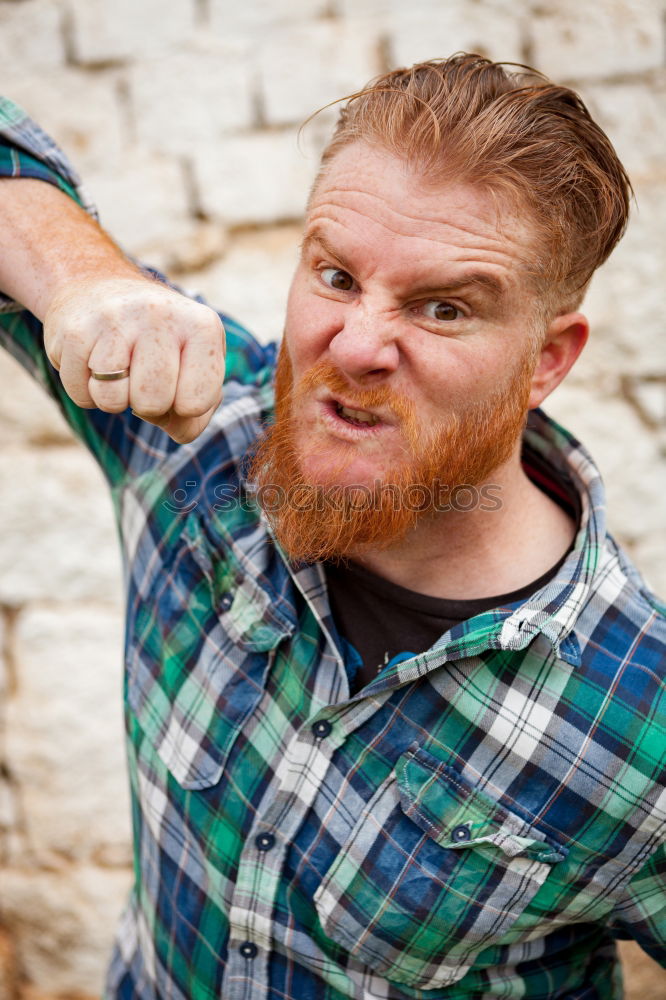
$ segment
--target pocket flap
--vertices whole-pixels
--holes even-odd
[[[279,610],[279,605],[284,603],[272,590],[266,577],[263,577],[263,587],[256,582],[251,571],[241,553],[234,551],[233,540],[228,539],[224,558],[220,558],[220,552],[213,553],[199,521],[191,518],[188,527],[188,535],[192,556],[210,585],[214,603],[225,633],[234,644],[249,652],[269,652],[294,631],[295,623],[283,612]]]
[[[443,847],[460,851],[485,845],[500,849],[507,857],[523,857],[550,864],[564,860],[568,852],[518,816],[491,799],[469,782],[456,770],[417,747],[413,747],[400,758],[396,766],[396,771],[402,810],[434,840]]]

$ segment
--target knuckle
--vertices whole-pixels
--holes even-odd
[[[82,394],[81,392],[71,391],[67,390],[67,393],[71,400],[79,407],[88,409],[97,408],[98,404],[87,395]]]
[[[176,407],[176,412],[178,416],[184,419],[195,419],[201,417],[208,411],[209,407],[208,403],[200,402],[188,403],[178,404]]]
[[[125,402],[120,403],[106,402],[96,404],[98,409],[108,413],[116,414],[124,412],[127,408],[127,403]]]
[[[140,400],[136,400],[131,397],[130,402],[131,408],[141,417],[150,421],[155,421],[165,416],[169,410],[169,406],[163,403]]]

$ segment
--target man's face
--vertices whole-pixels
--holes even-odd
[[[535,303],[526,278],[532,232],[510,217],[490,194],[463,183],[430,188],[398,158],[360,143],[343,149],[331,162],[312,197],[300,261],[290,290],[285,335],[277,382],[278,423],[284,430],[277,472],[291,463],[290,474],[305,483],[376,486],[378,482],[423,482],[435,476],[451,485],[477,483],[517,454],[517,443],[527,410],[533,361]],[[302,515],[293,522],[297,531],[305,529]]]

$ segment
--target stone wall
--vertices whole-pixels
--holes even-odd
[[[666,150],[663,4],[658,0],[523,0],[246,0],[0,0],[0,88],[30,111],[72,156],[99,206],[103,221],[121,244],[242,318],[263,338],[278,336],[305,195],[330,113],[322,115],[297,141],[297,126],[313,109],[352,90],[386,67],[467,49],[510,60],[526,60],[581,91],[616,143],[634,181],[638,203],[625,242],[595,280],[587,302],[594,333],[584,357],[548,408],[589,444],[608,480],[613,527],[657,590],[666,591],[663,504],[666,487],[666,354],[662,329],[666,262]],[[114,524],[100,473],[72,437],[55,410],[10,359],[0,359],[0,715],[0,805],[1,853],[0,1000],[97,997],[114,924],[129,884],[129,825],[124,773],[120,695],[121,600]],[[666,977],[629,945],[625,951],[634,997],[656,1000],[666,992]]]

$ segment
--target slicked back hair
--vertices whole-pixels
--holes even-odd
[[[475,54],[459,53],[447,59],[419,63],[407,69],[396,69],[370,82],[363,90],[346,98],[333,137],[324,151],[320,176],[338,151],[358,140],[405,159],[427,183],[466,182],[491,190],[534,221],[536,237],[531,271],[539,290],[549,303],[547,312],[562,312],[578,306],[594,270],[604,262],[627,228],[631,183],[607,136],[592,118],[580,97],[572,89],[555,85],[531,67],[496,63]]]

